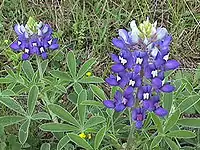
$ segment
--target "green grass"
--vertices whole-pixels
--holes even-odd
[[[57,36],[60,36],[59,40],[61,45],[61,50],[63,54],[67,52],[70,49],[74,50],[81,60],[85,60],[92,56],[97,57],[99,61],[94,70],[95,74],[103,76],[108,75],[110,60],[109,53],[115,52],[119,51],[113,47],[111,43],[112,37],[117,36],[117,30],[120,28],[129,28],[129,22],[134,19],[138,22],[145,20],[147,16],[153,21],[157,20],[159,25],[165,26],[172,35],[173,37],[173,42],[172,46],[171,57],[177,58],[181,62],[184,67],[195,67],[200,61],[200,41],[199,37],[200,31],[200,11],[199,13],[200,5],[200,0],[167,0],[163,1],[159,0],[88,0],[45,0],[41,1],[37,0],[4,0],[0,5],[0,31],[0,48],[1,54],[0,56],[1,62],[0,66],[2,67],[9,62],[8,56],[4,56],[9,47],[9,43],[16,38],[13,28],[14,24],[19,23],[25,23],[30,15],[34,17],[39,21],[40,20],[51,24],[55,31],[58,31]],[[8,44],[6,44],[5,40],[9,40]]]

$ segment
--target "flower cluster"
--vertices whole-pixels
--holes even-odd
[[[30,56],[35,54],[37,55],[40,55],[43,59],[47,59],[48,56],[47,51],[49,49],[54,50],[58,49],[59,45],[58,44],[58,39],[52,37],[52,29],[48,24],[44,24],[41,22],[35,26],[35,31],[31,30],[29,26],[27,25],[22,25],[16,24],[14,27],[14,29],[18,37],[16,41],[15,41],[10,45],[11,49],[12,49],[17,52],[22,51],[23,51],[22,58],[23,60],[27,60],[31,57]]]
[[[165,81],[164,75],[166,71],[171,70],[178,68],[179,64],[176,60],[168,60],[170,47],[169,48],[172,37],[168,33],[166,29],[161,27],[157,28],[157,23],[151,24],[148,19],[138,26],[137,26],[134,20],[130,23],[131,31],[128,32],[124,29],[119,29],[119,37],[112,40],[114,46],[120,49],[120,55],[112,54],[111,53],[111,57],[115,64],[110,68],[114,74],[105,80],[109,85],[114,86],[119,86],[125,92],[117,91],[113,100],[104,100],[104,105],[108,108],[114,109],[118,112],[123,111],[126,107],[130,107],[132,110],[132,120],[136,122],[136,127],[140,129],[143,125],[143,121],[145,120],[147,110],[150,111],[161,117],[167,116],[168,111],[161,106],[160,101],[160,92],[166,92],[168,93],[174,91],[174,86],[170,85],[170,83]]]

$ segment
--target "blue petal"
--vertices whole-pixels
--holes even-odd
[[[173,70],[179,67],[180,63],[178,61],[174,60],[168,60],[165,65],[165,70]]]
[[[115,110],[118,112],[120,112],[124,110],[125,108],[125,106],[123,104],[119,104],[115,106]]]
[[[103,103],[107,108],[114,108],[115,107],[114,102],[115,101],[109,100],[104,100]]]
[[[161,91],[168,93],[169,93],[175,90],[175,87],[169,84],[165,84],[161,89]]]
[[[105,79],[108,84],[112,86],[117,86],[118,84],[118,83],[115,76],[111,75],[110,77]]]
[[[111,68],[113,72],[117,73],[121,72],[125,70],[125,67],[121,64],[116,64],[111,67]]]
[[[156,78],[152,79],[152,86],[157,89],[161,88],[162,86],[162,80],[159,78]]]
[[[167,115],[168,113],[169,112],[165,109],[161,107],[160,107],[154,111],[156,115],[161,116],[159,117],[163,117]]]
[[[143,122],[141,121],[136,121],[136,124],[135,125],[137,129],[141,129],[143,125]]]
[[[50,49],[55,50],[59,48],[59,45],[57,44],[53,44],[49,46]]]
[[[48,56],[46,52],[42,52],[44,53],[41,53],[41,56],[43,59],[47,59]]]
[[[22,60],[28,60],[29,58],[29,54],[25,53],[23,54],[22,55]]]
[[[125,45],[123,41],[117,38],[113,38],[112,42],[114,45],[115,46],[118,48],[123,49],[125,48]]]
[[[17,41],[13,42],[10,46],[10,48],[16,51],[20,50],[20,48]]]
[[[114,62],[119,63],[120,63],[119,56],[115,54],[111,54],[111,58]]]

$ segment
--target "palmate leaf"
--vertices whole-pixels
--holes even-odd
[[[83,139],[79,136],[73,133],[69,133],[68,136],[71,140],[72,141],[75,143],[79,146],[86,149],[87,150],[93,150],[93,148],[89,145],[91,144],[87,144],[89,143],[84,139]]]
[[[80,124],[78,122],[70,113],[60,106],[55,104],[49,104],[48,107],[53,113],[64,121],[66,121],[68,123],[75,125],[76,127],[80,127]]]
[[[94,76],[90,76],[92,77],[84,77],[79,80],[78,81],[78,82],[83,83],[104,83],[104,80],[102,78]]]
[[[27,78],[31,81],[33,77],[34,73],[34,71],[30,62],[28,61],[23,61],[22,68]]]
[[[86,111],[86,106],[85,105],[81,105],[82,101],[87,100],[87,94],[86,90],[82,90],[78,95],[78,100],[77,98],[78,106],[78,113],[80,122],[83,126],[85,117]]]
[[[80,129],[72,125],[67,124],[55,123],[45,123],[47,124],[43,124],[40,126],[40,130],[41,129],[44,131],[57,132],[61,132],[76,131]]]
[[[65,135],[59,142],[57,146],[57,150],[62,150],[67,144],[70,140],[71,139],[67,136],[69,135]]]
[[[175,130],[173,131],[172,131],[166,134],[168,137],[182,138],[186,139],[187,138],[192,138],[196,137],[196,133],[195,135],[192,131],[182,130]]]
[[[16,112],[21,113],[19,114],[25,115],[26,113],[20,104],[12,98],[10,97],[0,97],[0,102],[9,108],[15,111]]]
[[[73,87],[76,93],[79,94],[83,89],[82,85],[79,83],[75,82]]]
[[[86,101],[82,101],[81,105],[87,105],[91,106],[104,107],[103,103],[98,101],[92,100],[84,100]]]
[[[33,120],[51,120],[51,118],[49,114],[45,112],[38,112],[40,113],[33,114],[32,117]]]
[[[192,95],[188,97],[180,103],[178,107],[181,111],[181,112],[185,112],[186,111],[198,102],[199,102],[200,98],[200,95],[196,94],[194,95]]]
[[[50,72],[51,75],[61,80],[66,81],[72,82],[73,80],[71,76],[70,77],[69,73],[56,70],[54,70]]]
[[[28,101],[27,106],[28,104],[28,114],[31,116],[32,115],[35,108],[35,107],[37,100],[39,92],[39,90],[37,86],[35,85],[33,86],[32,86],[29,92],[28,97]]]
[[[92,58],[90,59],[83,64],[78,72],[77,77],[78,79],[85,75],[85,74],[92,66],[93,65],[96,63],[96,59]]]
[[[169,117],[165,123],[164,128],[165,133],[166,132],[169,131],[177,122],[180,116],[180,112],[179,109],[171,115],[170,118]]]
[[[93,117],[92,117],[86,122],[84,126],[85,128],[89,128],[101,123],[105,122],[106,119],[103,117],[99,116],[95,116]]]
[[[169,146],[171,149],[172,150],[179,150],[179,148],[177,144],[169,138],[167,137],[164,138],[166,142]]]
[[[156,125],[158,132],[163,133],[163,129],[162,124],[158,116],[153,113],[151,113],[151,116],[155,125]]]
[[[160,135],[159,135],[155,137],[154,138],[151,143],[151,147],[150,145],[151,149],[152,149],[157,146],[158,146],[161,141],[163,137]]]
[[[25,118],[26,117],[18,116],[2,116],[4,117],[0,117],[0,125],[4,127],[4,126],[8,126],[14,124],[15,124],[24,120]]]
[[[177,123],[184,126],[195,128],[200,128],[200,119],[199,118],[197,119],[189,118],[187,119],[182,119],[178,120],[178,122]]]
[[[95,85],[90,85],[90,87],[92,91],[96,96],[102,100],[102,101],[107,99],[105,94],[103,90],[102,89]]]
[[[26,141],[28,137],[29,131],[30,121],[28,118],[21,126],[19,130],[19,140],[21,144],[24,144]]]
[[[97,133],[95,137],[94,146],[95,149],[98,150],[101,143],[105,135],[106,131],[106,127],[105,126],[101,128]]]
[[[170,112],[173,100],[173,93],[164,93],[163,104],[164,104],[164,108],[168,110],[168,112]]]
[[[71,51],[70,51],[67,56],[67,62],[68,68],[72,77],[75,79],[76,77],[76,60],[73,52]]]
[[[40,150],[50,150],[51,147],[49,143],[43,143],[40,148]]]

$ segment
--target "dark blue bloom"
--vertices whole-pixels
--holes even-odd
[[[133,105],[132,120],[136,122],[136,126],[138,129],[142,128],[143,122],[145,118],[145,113],[148,111],[153,111],[157,116],[163,117],[167,115],[168,111],[163,108],[160,104],[159,96],[161,92],[172,92],[176,89],[169,82],[165,81],[165,71],[177,69],[180,65],[178,61],[169,59],[170,44],[173,38],[168,33],[166,29],[161,27],[157,28],[156,29],[157,23],[151,24],[148,19],[137,27],[137,26],[134,20],[130,22],[131,32],[124,29],[119,29],[119,37],[112,40],[113,45],[120,49],[120,56],[113,54],[112,53],[111,57],[115,64],[111,67],[112,71],[118,76],[111,75],[106,80],[107,83],[112,86],[119,86],[125,91],[123,95],[117,92],[115,96],[114,101],[110,100],[105,100],[104,105],[109,108],[115,109],[117,111],[122,111],[128,106],[128,102],[133,102],[128,100],[127,96],[133,97],[137,96]],[[121,98],[126,96],[126,99]]]
[[[152,86],[148,85],[144,86],[143,86],[139,88],[138,93],[138,99],[142,100],[146,100],[150,99],[150,98],[152,94]]]
[[[126,69],[131,69],[133,66],[133,59],[130,51],[124,50],[122,50],[119,56],[118,56],[114,54],[111,55],[112,58],[115,63],[111,68],[113,72],[117,73],[120,72],[124,71]]]
[[[120,72],[116,75],[118,76],[110,75],[110,77],[105,79],[107,80],[106,81],[109,85],[114,86],[121,86],[119,87],[123,88],[127,85],[129,81],[128,76],[128,74],[124,71],[125,72]]]
[[[134,98],[133,94],[126,90],[123,94],[119,91],[116,92],[114,98],[114,100],[104,100],[104,102],[103,102],[106,107],[109,108],[115,109],[118,112],[122,111],[127,107],[132,107],[134,104]]]
[[[144,121],[146,117],[145,110],[144,108],[135,108],[134,110],[133,108],[132,115],[132,120],[136,122],[135,126],[137,127],[135,128],[141,129],[143,125],[143,121]]]
[[[167,115],[168,113],[169,112],[165,109],[161,107],[163,106],[160,106],[159,101],[159,96],[155,95],[157,96],[152,96],[150,100],[144,100],[143,103],[143,108],[149,111],[152,111],[157,115],[161,117],[163,117]]]
[[[28,26],[29,25],[23,26],[25,25],[20,25],[18,24],[14,26],[14,29],[17,35],[18,35],[18,39],[11,44],[10,47],[12,49],[15,51],[23,51],[22,58],[23,60],[27,60],[31,57],[29,56],[36,54],[36,55],[40,55],[43,59],[47,59],[48,56],[47,51],[48,49],[55,50],[59,48],[58,39],[52,37],[52,28],[47,24],[43,24],[40,22],[37,26],[37,33],[31,30]]]

